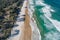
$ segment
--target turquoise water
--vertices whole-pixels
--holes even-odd
[[[40,34],[41,34],[41,40],[60,40],[60,31],[58,30],[58,28],[55,27],[60,27],[58,24],[58,22],[60,22],[60,0],[43,0],[43,2],[41,0],[33,0],[34,12],[33,12],[33,17],[35,17],[36,23],[40,31]],[[50,9],[54,10],[54,11],[50,11]],[[38,1],[40,1],[41,3],[38,3]],[[43,3],[42,5],[41,3]],[[42,9],[43,7],[44,9]],[[49,8],[50,5],[50,8]],[[45,10],[45,11],[42,11]],[[56,23],[53,22],[56,22]],[[37,3],[37,4],[36,4]],[[48,5],[48,6],[47,6]],[[57,23],[57,24],[56,24]]]

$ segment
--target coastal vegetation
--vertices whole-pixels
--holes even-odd
[[[16,23],[16,18],[17,18],[21,8],[24,0],[1,0],[0,3],[0,39],[3,40],[7,40],[5,39],[9,37],[11,33],[11,30],[14,26],[15,21]]]

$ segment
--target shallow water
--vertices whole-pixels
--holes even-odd
[[[33,10],[32,12],[33,12],[33,17],[35,17],[35,20],[38,27],[40,29],[40,34],[41,34],[41,40],[60,40],[60,29],[59,28],[60,28],[60,0],[32,0],[32,1],[30,1],[31,3],[30,3],[30,8],[31,8],[31,10]],[[32,6],[34,6],[32,7]],[[32,8],[34,8],[32,9]],[[34,9],[34,10],[33,10]]]

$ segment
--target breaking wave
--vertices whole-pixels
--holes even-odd
[[[31,8],[31,12],[33,12],[33,17],[35,17],[35,20],[38,27],[40,31],[41,36],[41,40],[60,40],[60,37],[59,39],[60,35],[60,17],[59,19],[60,15],[60,12],[59,14],[60,8],[59,10],[60,2],[59,0],[56,1],[56,0],[51,1],[53,0],[30,0],[29,3],[30,1],[29,6],[30,10]],[[57,6],[56,7],[56,5],[57,5]]]

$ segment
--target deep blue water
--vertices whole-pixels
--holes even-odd
[[[44,0],[44,2],[50,5],[55,7],[60,8],[60,0]]]
[[[56,20],[60,21],[60,0],[44,0],[44,2],[52,7],[55,11],[56,12],[52,13],[52,18]]]

